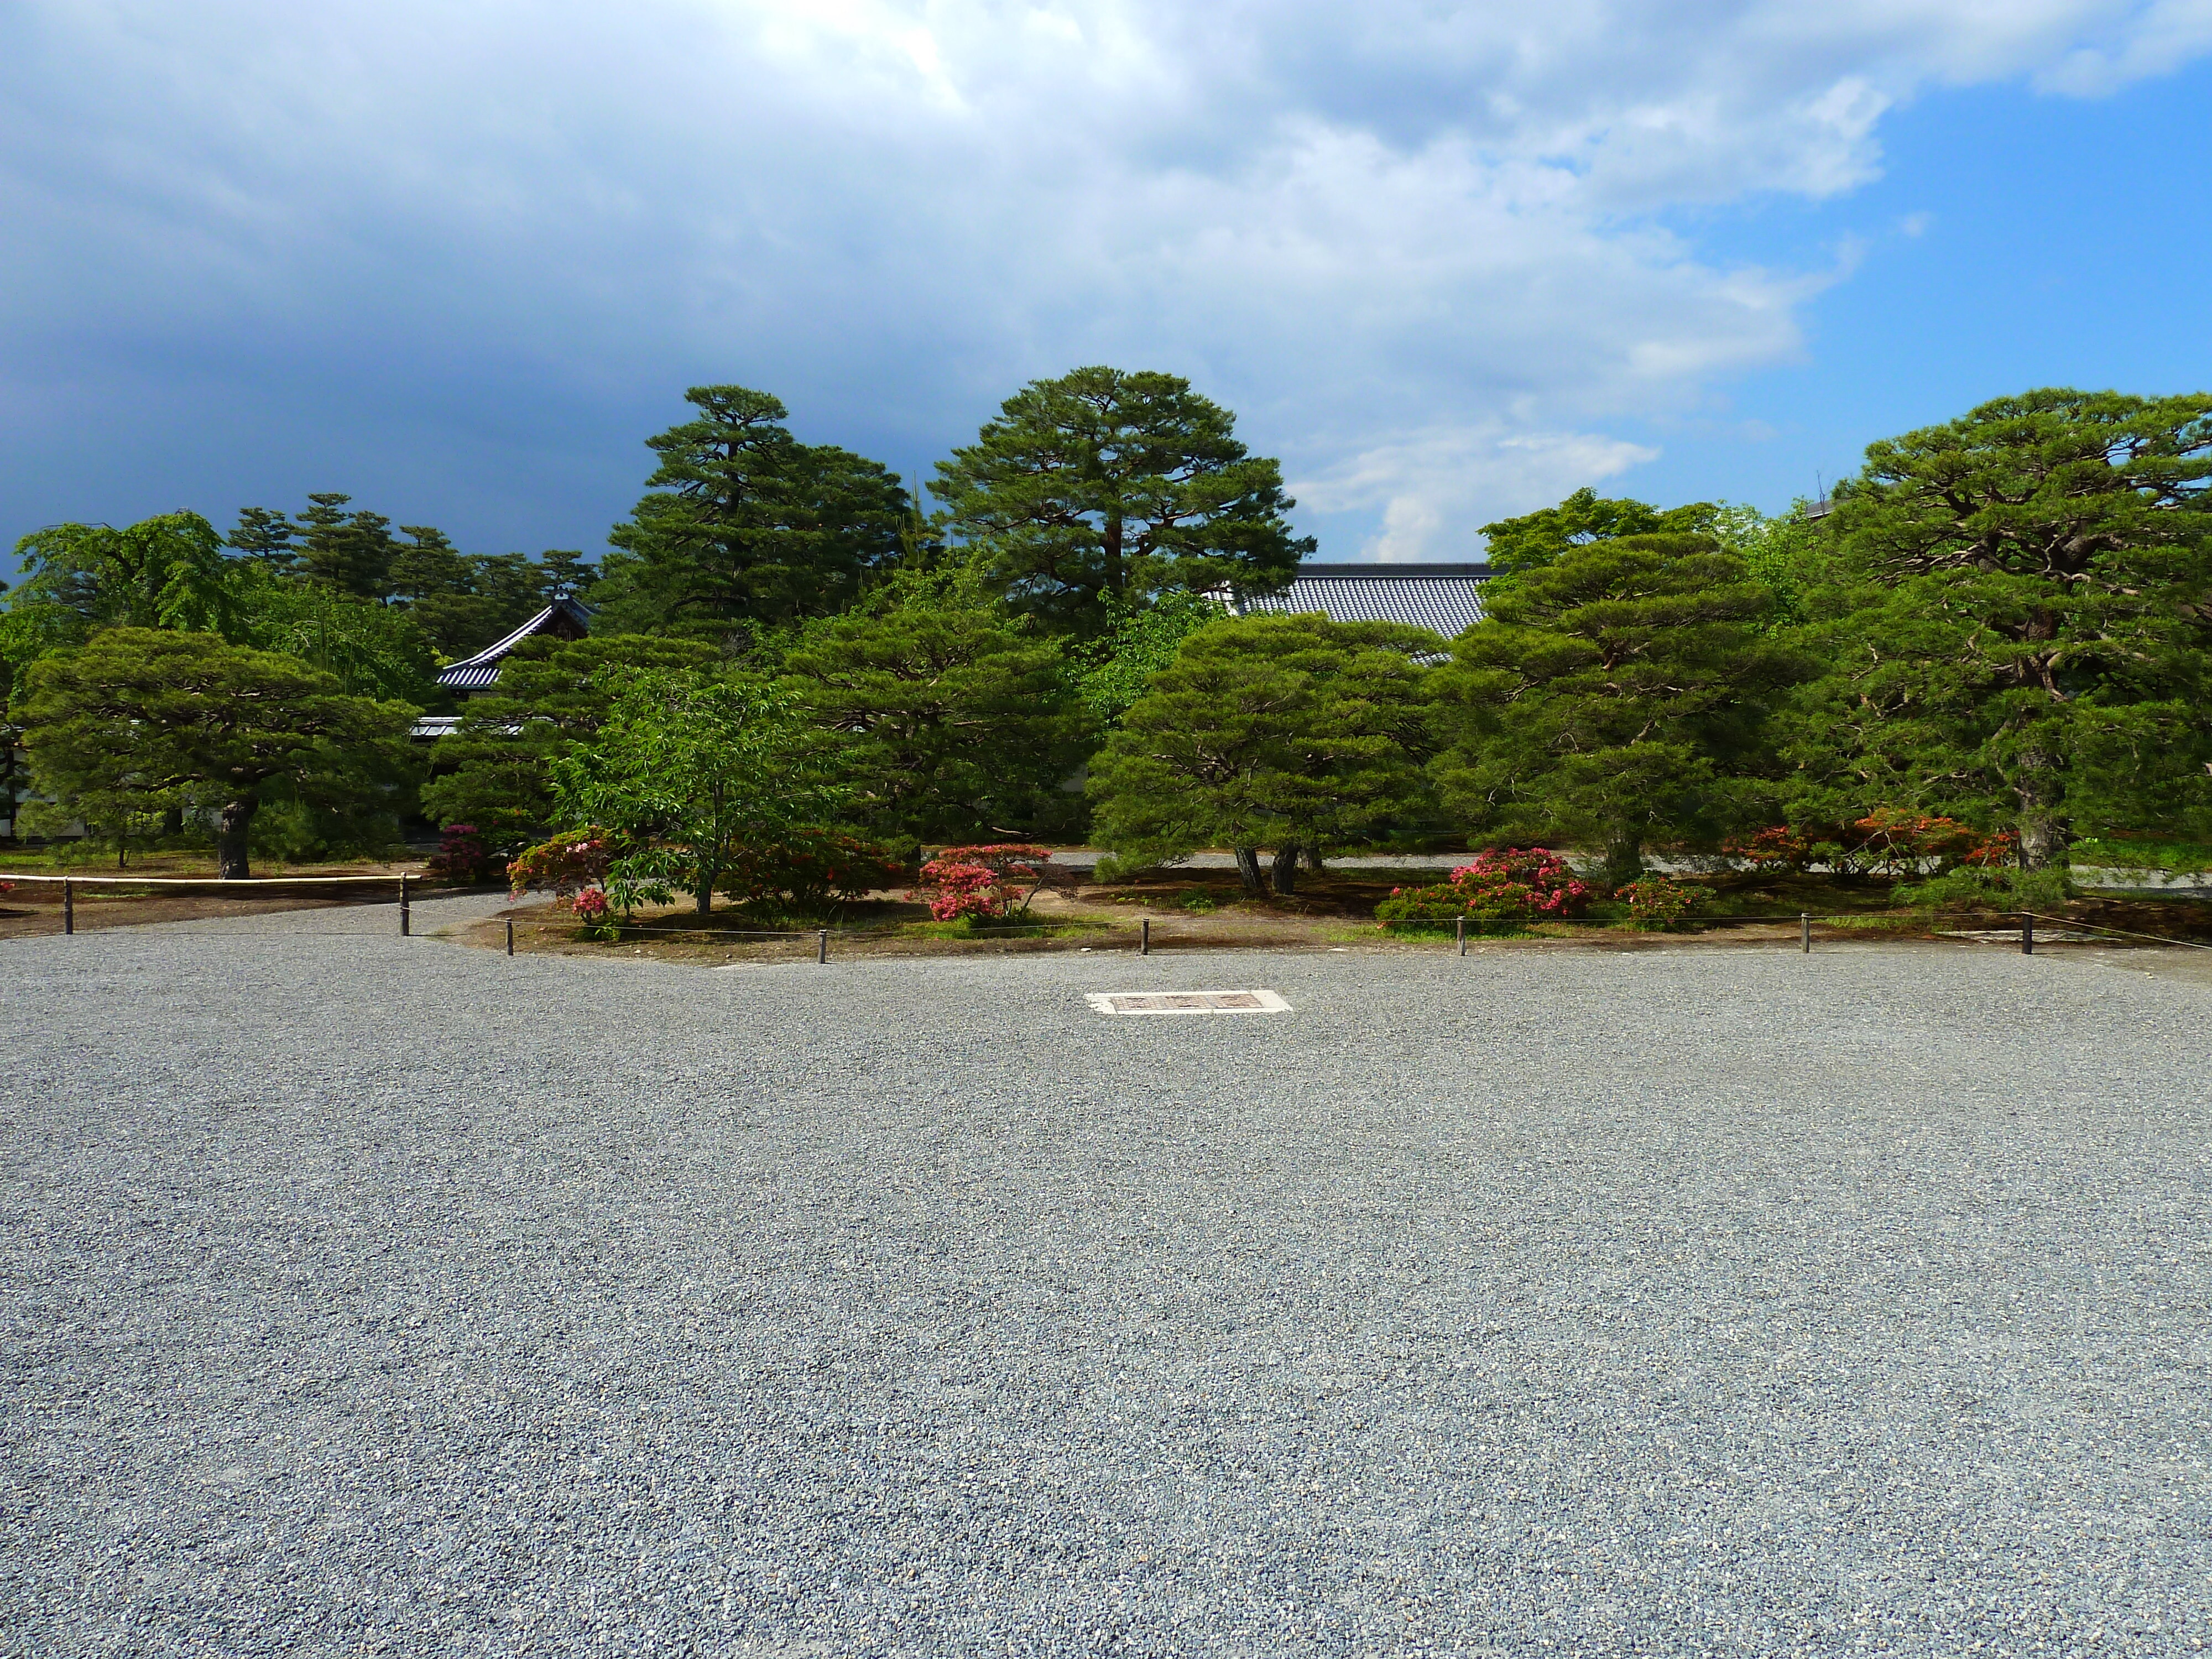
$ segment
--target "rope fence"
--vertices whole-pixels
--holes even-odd
[[[1829,930],[1905,932],[1929,931],[1967,937],[1971,923],[1985,923],[1983,932],[2017,933],[2021,953],[2034,954],[2038,921],[2057,932],[2212,951],[2212,942],[2106,927],[2075,918],[2028,911],[1954,913],[1922,917],[1880,913],[1800,911],[1694,915],[1629,925],[1640,933],[1698,933],[1739,925],[1796,922],[1801,951],[1811,952],[1816,927]],[[817,963],[828,963],[831,938],[857,942],[1003,937],[1046,939],[1091,935],[1118,943],[1110,924],[1036,921],[967,927],[953,936],[890,927],[776,929],[677,926],[658,921],[619,928],[630,942],[659,939],[811,940]],[[384,886],[396,889],[398,933],[410,938],[417,876],[410,872],[389,875],[293,876],[244,878],[57,875],[0,872],[0,883],[33,883],[60,886],[63,934],[76,933],[76,894],[78,887],[211,889],[224,896],[239,896],[279,889]],[[1212,942],[1170,937],[1155,941],[1152,917],[1138,918],[1136,954],[1148,957],[1156,947]],[[1619,917],[1547,918],[1544,926],[1620,927]],[[1502,936],[1480,929],[1471,933],[1463,917],[1452,928],[1457,954],[1466,956],[1471,940]],[[360,929],[289,929],[291,933],[332,937],[362,936]],[[504,917],[504,954],[515,955],[518,920]],[[579,924],[521,919],[526,929],[574,931]],[[191,933],[188,922],[124,924],[162,927],[165,931]],[[1424,929],[1393,936],[1411,942],[1431,933]]]

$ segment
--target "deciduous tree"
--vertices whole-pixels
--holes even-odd
[[[737,865],[739,848],[770,846],[797,829],[819,825],[835,809],[839,795],[821,776],[809,731],[787,697],[761,684],[670,670],[645,670],[609,678],[619,689],[595,739],[552,763],[557,812],[568,826],[603,825],[636,850],[618,860],[610,874],[608,888],[618,903],[689,891],[702,918],[711,914],[713,895]]]

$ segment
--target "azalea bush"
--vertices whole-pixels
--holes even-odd
[[[902,880],[905,866],[880,844],[839,830],[801,827],[764,841],[738,845],[732,851],[718,878],[718,890],[751,908],[818,916],[836,904],[854,901]]]
[[[1026,915],[1031,900],[1047,879],[1049,849],[1023,843],[995,843],[947,848],[922,866],[911,899],[927,902],[935,921],[1003,921]]]
[[[1847,878],[1874,876],[1893,880],[1933,871],[1939,875],[1961,870],[1990,870],[2013,860],[2016,852],[2016,838],[2008,832],[1984,832],[1954,818],[1886,807],[1844,824],[1777,825],[1723,843],[1723,849],[1759,870],[1781,870],[1800,875],[1816,863]]]
[[[557,900],[556,904],[568,907],[583,925],[579,931],[579,937],[588,939],[611,940],[617,937],[617,930],[611,918],[611,904],[604,888],[591,886],[581,890],[570,899]]]
[[[561,833],[520,853],[507,865],[511,898],[532,890],[553,892],[557,908],[568,909],[586,889],[604,890],[609,872],[620,852],[613,837],[597,825]]]
[[[1528,909],[1543,917],[1566,917],[1579,915],[1586,908],[1593,891],[1558,854],[1543,848],[1486,849],[1469,863],[1452,871],[1451,885],[1473,893],[1525,890]]]
[[[453,823],[443,829],[440,849],[427,863],[427,872],[432,878],[465,885],[474,885],[491,882],[505,874],[505,864],[491,849],[474,824]]]
[[[1566,918],[1586,910],[1592,890],[1557,854],[1541,848],[1486,850],[1469,863],[1454,869],[1449,883],[1414,889],[1397,889],[1376,908],[1376,917],[1390,932],[1427,931],[1465,921],[1470,933],[1494,935],[1522,932],[1533,920]]]
[[[1678,925],[1705,906],[1709,896],[1704,890],[1662,877],[1648,877],[1617,889],[1613,897],[1628,905],[1630,927],[1662,931]]]

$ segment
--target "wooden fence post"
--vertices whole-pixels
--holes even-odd
[[[63,915],[64,935],[74,933],[74,902],[73,883],[65,877],[62,884]]]
[[[1801,913],[1801,942],[1802,949],[1804,953],[1809,954],[1811,941],[1809,913]]]
[[[2021,912],[2021,954],[2033,955],[2034,947],[2033,913]]]
[[[410,876],[403,872],[399,878],[399,931],[402,937],[409,937],[410,933]]]
[[[1150,918],[1141,918],[1140,922],[1140,956],[1148,956],[1150,948]]]

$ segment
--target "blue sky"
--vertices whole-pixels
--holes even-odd
[[[2212,0],[1869,0],[1850,8],[1559,0],[1541,9],[1401,0],[1343,5],[882,0],[423,3],[15,0],[0,18],[0,534],[192,506],[216,519],[337,489],[404,523],[437,523],[474,551],[599,546],[648,470],[642,439],[680,417],[685,385],[734,380],[782,396],[802,436],[860,449],[915,479],[1024,380],[1094,361],[1178,371],[1236,410],[1253,447],[1280,457],[1325,558],[1455,558],[1480,553],[1475,526],[1592,484],[1665,502],[1720,496],[1776,508],[1852,467],[1864,443],[2035,384],[2191,391],[2209,384],[2201,144],[2212,94]]]

